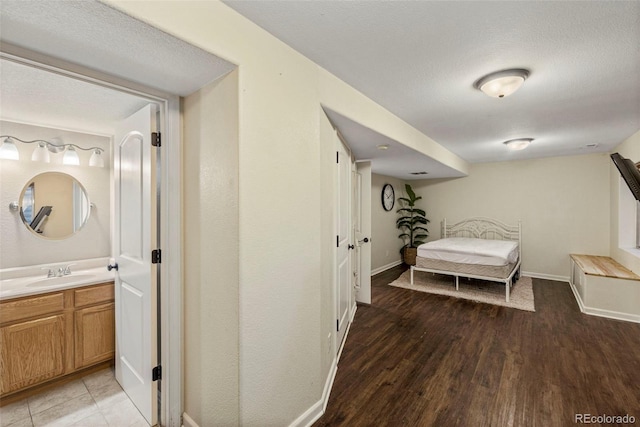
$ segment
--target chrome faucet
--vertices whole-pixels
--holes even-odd
[[[71,266],[75,264],[70,264],[64,267],[60,267],[58,270],[59,275],[62,276],[67,276],[71,274]]]
[[[56,268],[45,267],[44,269],[48,270],[47,274],[47,278],[58,277],[62,277],[67,275],[71,275],[71,271],[70,267],[74,264],[70,264],[66,266],[61,266],[56,269]]]

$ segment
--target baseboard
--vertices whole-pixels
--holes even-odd
[[[312,425],[325,413],[331,391],[337,372],[337,358],[332,361],[330,371],[325,382],[322,398],[289,425],[289,427],[309,427]]]
[[[616,320],[632,322],[636,323],[640,323],[640,315],[637,315],[625,313],[606,310],[586,307],[583,312],[587,314],[607,318]]]
[[[520,275],[533,278],[537,278],[541,279],[558,281],[565,282],[569,282],[569,276],[549,275],[551,274],[522,271]]]
[[[579,308],[582,313],[585,313],[585,307],[580,295],[575,286],[573,283],[569,282],[570,286],[571,289],[578,304]]]
[[[585,314],[617,320],[638,323],[640,323],[640,315],[619,312],[595,308],[585,306],[574,284],[570,283],[570,287],[572,290],[578,304],[580,311]]]
[[[336,356],[331,365],[331,369],[326,380],[321,399],[312,406],[289,425],[289,427],[309,427],[323,415],[326,409],[337,371],[337,366],[343,349],[348,337],[349,333],[357,308],[357,306],[352,307],[351,320],[347,326],[344,337]]]
[[[357,310],[357,305],[353,310],[349,323],[347,326],[347,330],[345,331],[345,335],[340,345],[339,349],[337,353],[336,364],[340,359],[342,351],[347,340],[351,325],[352,325],[356,310]]]
[[[326,410],[328,403],[330,395],[337,372],[337,359],[333,360],[331,369],[328,375],[326,380],[322,398],[323,403],[322,408],[322,415]]]
[[[188,416],[186,412],[182,414],[182,427],[199,427],[197,423],[190,417]]]
[[[306,427],[310,426],[322,416],[324,412],[323,407],[323,403],[321,399],[312,406],[300,416],[289,425],[289,427]]]
[[[394,267],[402,264],[402,260],[398,260],[391,263],[381,267],[375,269],[371,271],[371,275],[373,276],[383,272]]]

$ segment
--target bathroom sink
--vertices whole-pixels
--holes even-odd
[[[34,280],[25,286],[28,287],[34,287],[53,286],[65,284],[72,283],[80,281],[85,281],[96,276],[89,274],[72,274],[67,276],[57,277],[43,278]]]

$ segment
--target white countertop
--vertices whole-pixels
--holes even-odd
[[[23,273],[32,273],[29,275],[20,275],[16,268],[12,272],[3,271],[0,282],[0,300],[5,300],[25,296],[34,295],[96,284],[113,281],[115,276],[113,271],[108,271],[105,263],[100,262],[102,266],[96,267],[97,261],[87,263],[77,262],[71,269],[71,274],[64,276],[47,278],[47,273],[46,269],[53,266],[31,268],[22,270]],[[35,271],[39,271],[37,275],[33,274]],[[70,265],[75,263],[69,263],[65,265]],[[44,267],[45,271],[41,271]]]

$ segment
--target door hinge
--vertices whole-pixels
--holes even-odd
[[[339,247],[339,235],[337,235],[336,238],[336,247]]]
[[[154,249],[156,250],[152,250],[151,259],[152,264],[156,264],[161,263],[161,249]]]
[[[336,331],[339,331],[339,319],[336,319]]]
[[[152,132],[151,137],[151,142],[152,146],[157,147],[161,147],[161,136],[160,132]]]
[[[152,369],[152,381],[162,380],[162,369],[160,364]]]
[[[339,152],[336,152],[336,163],[339,163]]]

